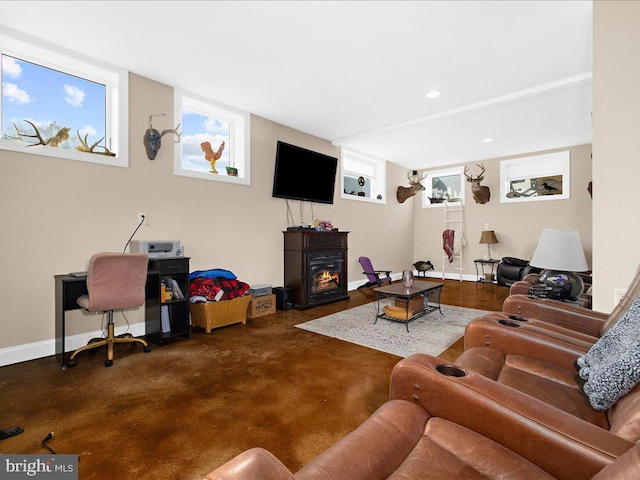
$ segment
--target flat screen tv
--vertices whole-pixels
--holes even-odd
[[[331,204],[333,203],[336,173],[338,159],[333,157],[280,141],[278,141],[275,162],[273,189],[272,196],[280,198]]]

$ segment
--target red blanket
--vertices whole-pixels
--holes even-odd
[[[244,295],[251,286],[239,280],[233,280],[221,278],[208,278],[198,277],[190,281],[189,290],[190,297],[197,296],[202,296],[210,300],[214,300],[216,295],[221,290],[225,292],[220,300],[226,300],[235,298]]]
[[[447,256],[450,263],[453,262],[454,254],[454,240],[455,230],[445,230],[443,233],[443,248]]]

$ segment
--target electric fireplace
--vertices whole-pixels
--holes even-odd
[[[285,287],[292,288],[293,306],[298,309],[305,309],[349,298],[347,294],[347,232],[326,232],[307,229],[285,231],[285,251],[284,259]]]

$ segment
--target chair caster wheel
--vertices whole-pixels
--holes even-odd
[[[67,367],[72,367],[76,366],[76,360],[74,359],[69,359],[67,362]]]
[[[113,365],[113,360],[106,360],[104,364],[105,364],[105,367],[109,367]]]
[[[149,353],[151,351],[151,347],[147,345],[147,346],[144,347],[143,350],[145,353]]]

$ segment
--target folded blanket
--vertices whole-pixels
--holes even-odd
[[[229,270],[219,269],[201,270],[195,271],[189,274],[189,279],[192,280],[199,277],[206,278],[223,278],[233,280],[237,278],[235,274]]]
[[[608,409],[640,382],[640,296],[638,296],[619,320],[589,350],[586,354],[578,358],[579,374],[586,382],[583,389],[594,409],[602,411]]]

